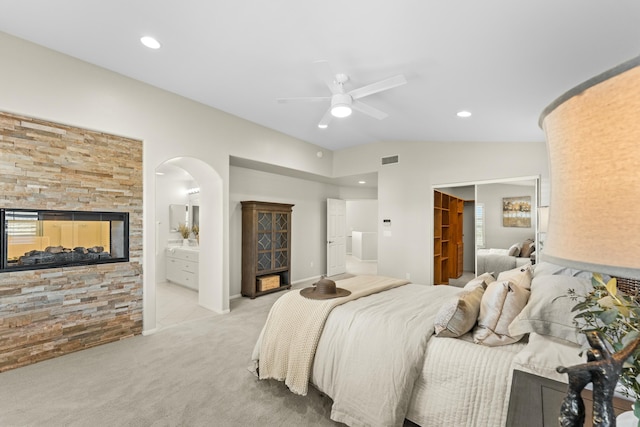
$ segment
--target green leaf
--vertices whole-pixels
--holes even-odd
[[[599,319],[606,325],[613,323],[616,319],[619,313],[617,309],[615,308],[611,308],[613,309],[606,310],[599,314]]]
[[[574,316],[574,319],[579,318],[589,318],[591,317],[593,313],[591,312],[581,312],[583,313],[579,313]]]
[[[573,312],[575,311],[579,311],[587,309],[590,307],[590,304],[585,301],[586,302],[579,303],[573,307],[571,311]]]

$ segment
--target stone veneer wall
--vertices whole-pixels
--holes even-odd
[[[142,141],[0,112],[0,207],[63,210],[130,212],[130,262],[0,273],[0,372],[68,353],[140,334],[142,325]]]

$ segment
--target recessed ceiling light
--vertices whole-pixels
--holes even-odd
[[[359,184],[366,184],[366,181],[362,180],[358,181]]]
[[[457,114],[457,116],[463,118],[467,118],[471,116],[472,114],[471,112],[463,110],[464,111],[459,111]]]
[[[145,36],[140,38],[140,40],[143,45],[151,49],[159,49],[161,46],[159,42],[154,38],[149,36]]]
[[[318,124],[318,127],[321,129],[325,129],[329,126],[326,124]]]

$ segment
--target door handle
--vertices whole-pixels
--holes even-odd
[[[334,241],[327,241],[328,244],[334,243]]]

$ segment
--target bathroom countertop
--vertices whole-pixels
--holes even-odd
[[[177,250],[188,251],[199,252],[199,247],[197,246],[170,246],[166,248],[166,249],[172,252]]]

